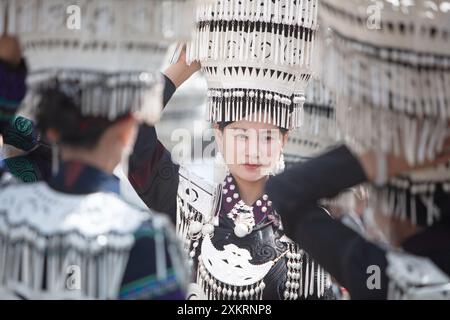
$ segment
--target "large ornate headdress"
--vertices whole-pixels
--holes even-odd
[[[147,122],[154,122],[158,118],[162,105],[156,102],[160,99],[161,83],[159,73],[155,73],[160,67],[170,42],[179,39],[180,35],[190,36],[190,24],[193,18],[191,0],[73,0],[50,0],[46,1],[28,0],[5,1],[9,6],[9,30],[19,36],[30,68],[28,105],[33,105],[41,89],[58,85],[61,90],[81,91],[80,104],[82,114],[86,116],[105,117],[112,120],[127,112],[138,112]]]
[[[447,0],[419,1],[322,0],[320,14],[322,26],[331,28],[326,41],[328,45],[323,51],[324,77],[328,86],[338,94],[337,105],[337,120],[348,143],[359,151],[373,149],[380,153],[388,153],[404,156],[411,165],[434,159],[442,149],[444,140],[449,133],[448,122],[450,118],[450,25],[450,7]],[[450,187],[450,170],[444,167],[397,176],[384,186],[376,189],[375,196],[379,211],[392,214],[399,218],[409,218],[413,223],[431,225],[446,218],[441,207],[448,198]]]
[[[340,138],[336,120],[335,107],[335,96],[317,77],[313,77],[307,88],[305,96],[306,100],[304,104],[304,121],[301,127],[295,130],[291,131],[283,151],[285,161],[288,166],[300,161],[307,160],[321,152],[326,148],[336,143]]]
[[[201,62],[208,84],[208,120],[215,122],[225,122],[246,120],[270,123],[288,129],[300,126],[302,119],[301,115],[306,87],[311,76],[311,65],[316,35],[318,0],[215,0],[198,6],[196,18],[197,25],[193,41],[188,45],[187,56],[188,62],[197,60]]]

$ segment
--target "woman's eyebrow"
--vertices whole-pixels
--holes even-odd
[[[276,135],[277,133],[277,129],[267,129],[261,128],[257,129],[251,128],[234,127],[232,127],[234,128],[230,128],[230,130],[236,131],[240,130],[246,132],[254,130],[258,133],[260,133],[268,135]]]
[[[259,132],[270,134],[273,135],[271,134],[275,134],[275,136],[278,132],[278,130],[276,129],[259,129]]]
[[[277,136],[278,134],[277,130],[271,129],[262,129],[258,132],[260,135],[267,136]]]

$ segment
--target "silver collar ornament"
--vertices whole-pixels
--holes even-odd
[[[212,183],[181,166],[177,202],[177,235],[182,239],[184,247],[189,256],[191,266],[195,275],[195,283],[190,284],[189,293],[189,299],[255,300],[262,299],[266,285],[264,278],[271,271],[273,266],[282,261],[286,263],[287,271],[284,283],[285,290],[281,298],[289,300],[294,300],[304,297],[315,296],[319,298],[323,297],[326,291],[331,285],[331,279],[329,275],[321,266],[316,263],[296,244],[284,236],[279,241],[285,244],[286,250],[273,259],[261,264],[251,264],[252,257],[249,251],[233,244],[225,245],[222,250],[218,250],[213,244],[211,240],[219,223],[218,215],[222,207],[222,201],[227,201],[228,196],[234,197],[235,190],[230,189],[228,193],[224,193],[223,184]],[[226,212],[236,224],[232,232],[239,236],[246,236],[253,231],[255,220],[252,210],[238,201],[231,211]],[[270,204],[268,199],[262,198],[265,202],[255,204],[264,212],[265,203]],[[238,209],[244,209],[244,216],[239,216]]]

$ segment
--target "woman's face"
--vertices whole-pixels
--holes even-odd
[[[234,176],[246,181],[257,181],[272,173],[279,162],[283,147],[287,138],[287,134],[282,134],[279,128],[273,125],[247,121],[236,121],[229,125],[222,131],[216,128],[216,137],[219,149],[223,156],[229,170]]]

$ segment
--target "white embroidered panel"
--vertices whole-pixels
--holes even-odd
[[[148,215],[130,206],[114,194],[98,193],[87,195],[68,195],[51,190],[45,183],[31,184],[16,185],[12,188],[5,188],[0,191],[0,224],[6,223],[10,225],[27,225],[38,230],[41,234],[49,236],[60,233],[76,231],[87,238],[112,232],[120,234],[128,234],[136,230]]]
[[[202,178],[183,167],[180,167],[179,178],[178,196],[199,212],[205,217],[205,221],[207,221],[213,216],[219,200],[218,193],[218,188],[217,184],[208,181]]]
[[[127,264],[129,251],[134,242],[134,233],[150,214],[132,207],[113,193],[98,193],[87,195],[68,195],[52,190],[44,182],[34,184],[15,184],[3,187],[0,192],[0,297],[13,297],[31,299],[115,299]],[[44,279],[46,290],[42,290]]]
[[[235,245],[231,244],[225,246],[223,251],[217,250],[212,243],[210,238],[207,236],[203,238],[201,249],[201,255],[203,263],[208,271],[210,273],[218,280],[226,284],[237,286],[242,286],[251,285],[263,279],[267,274],[273,265],[272,261],[259,265],[254,265],[249,262],[252,258],[248,250],[239,248]]]

